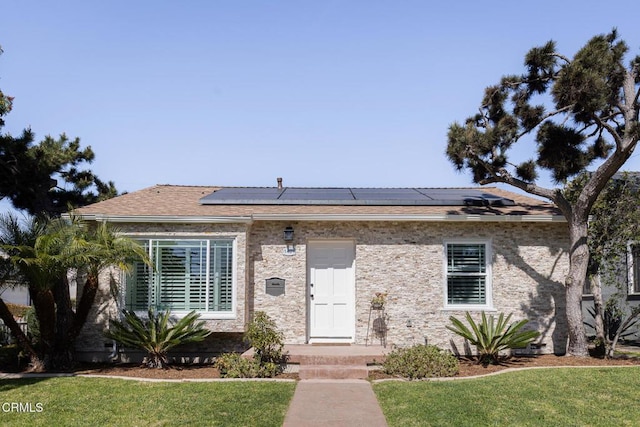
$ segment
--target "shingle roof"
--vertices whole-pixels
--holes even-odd
[[[487,193],[513,200],[516,206],[492,206],[488,207],[476,206],[373,206],[369,205],[357,206],[327,205],[202,205],[200,199],[223,187],[206,186],[157,185],[77,209],[76,214],[87,217],[99,216],[108,217],[223,217],[246,217],[276,215],[368,215],[400,216],[405,215],[514,215],[561,216],[553,204],[530,197],[493,187],[475,188]]]

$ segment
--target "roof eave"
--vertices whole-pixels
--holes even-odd
[[[567,222],[563,215],[493,215],[471,214],[371,214],[252,214],[253,220],[258,221],[272,220],[273,221],[329,221],[399,221],[440,222],[444,221],[449,222],[520,222]]]
[[[84,214],[79,216],[82,220],[103,222],[122,223],[250,223],[254,221],[392,221],[411,222],[409,221],[425,222],[563,222],[567,221],[562,215],[498,215],[476,214],[254,214],[250,216],[182,216],[142,215],[138,216],[126,215]]]
[[[92,221],[118,223],[248,223],[252,222],[252,218],[248,216],[185,216],[163,215],[119,215],[97,214],[79,214],[78,217],[83,220]]]

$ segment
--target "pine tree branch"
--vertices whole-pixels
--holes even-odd
[[[557,52],[553,52],[550,56],[555,57],[564,61],[565,61],[566,65],[570,64],[571,62],[571,60],[567,57]]]
[[[529,133],[538,126],[546,120],[557,115],[564,113],[571,110],[574,106],[574,104],[567,106],[557,110],[549,112],[542,117],[538,122],[537,125],[530,129],[524,130],[518,134],[515,138],[516,141],[523,137],[525,135]]]
[[[537,184],[524,181],[513,176],[507,170],[503,168],[500,169],[499,174],[493,171],[480,159],[475,159],[478,161],[484,166],[491,175],[492,176],[479,182],[480,185],[485,185],[495,183],[502,183],[511,185],[524,191],[530,194],[536,195],[547,199],[555,203],[557,198],[557,190],[539,186]]]
[[[591,115],[598,128],[605,129],[613,138],[616,144],[617,150],[622,149],[622,145],[623,141],[622,137],[619,135],[615,128],[605,121],[604,121],[599,117],[595,114]]]

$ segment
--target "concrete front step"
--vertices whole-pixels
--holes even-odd
[[[366,365],[306,365],[300,364],[298,375],[301,380],[310,379],[367,379],[369,371]]]
[[[298,372],[300,379],[367,379],[369,370],[367,365],[374,364],[381,364],[389,350],[380,346],[363,346],[357,345],[347,346],[285,345],[284,352],[287,357],[288,369],[292,372]],[[253,357],[253,348],[244,353],[243,357],[249,358]]]
[[[370,363],[381,363],[385,357],[381,357],[377,360],[369,356],[355,355],[327,355],[329,354],[307,355],[293,354],[288,356],[288,362],[293,363],[297,363],[301,365],[366,365]]]

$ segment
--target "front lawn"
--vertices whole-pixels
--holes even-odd
[[[55,378],[4,380],[0,383],[0,424],[4,426],[72,426],[100,425],[171,426],[183,425],[236,426],[281,426],[296,385],[292,382],[223,382],[155,383],[116,379],[67,377]],[[22,404],[21,412],[11,409],[11,403]]]
[[[490,377],[440,382],[382,382],[374,385],[374,390],[390,426],[469,426],[473,425],[518,426],[560,425],[573,426],[602,425],[635,426],[640,418],[640,367],[627,368],[579,368],[539,369],[507,373]]]

